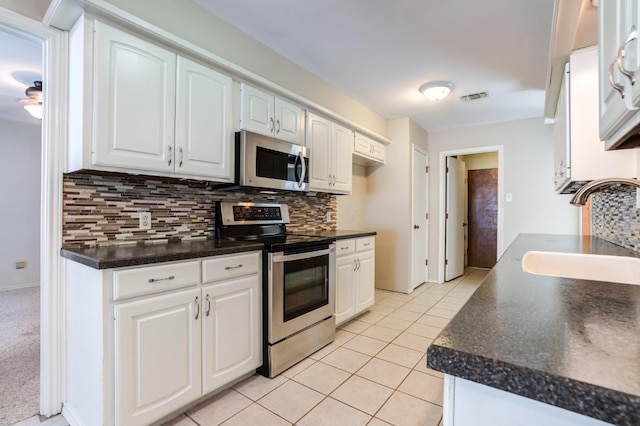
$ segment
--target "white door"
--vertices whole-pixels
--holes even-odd
[[[466,172],[465,167],[465,163],[452,157],[447,157],[446,188],[446,206],[445,253],[445,280],[446,282],[464,274],[464,261],[465,257],[464,248],[464,222],[465,178]]]
[[[428,268],[427,264],[428,254],[428,174],[428,154],[415,145],[413,147],[413,156],[412,179],[413,184],[412,205],[412,239],[411,290],[428,280]]]
[[[273,136],[273,132],[275,127],[274,108],[275,99],[273,95],[243,83],[241,86],[241,119],[240,128],[242,129],[269,136]]]
[[[203,300],[202,354],[203,394],[212,391],[257,368],[262,364],[262,330],[261,285],[258,275],[244,277],[207,286],[202,291]]]
[[[231,89],[233,80],[226,75],[182,57],[178,57],[178,73],[175,147],[176,151],[175,168],[176,173],[195,175],[214,178],[219,181],[232,181],[232,123],[231,119],[232,103]]]
[[[336,302],[335,307],[336,325],[338,325],[355,315],[355,276],[356,264],[354,255],[347,255],[336,257]]]
[[[303,129],[304,121],[304,113],[301,107],[278,98],[275,98],[275,123],[274,136],[279,139],[297,144],[304,145],[304,133]]]
[[[332,123],[328,120],[313,114],[309,114],[307,124],[306,133],[307,131],[306,144],[311,150],[310,159],[309,182],[310,189],[315,190],[331,190],[330,182],[331,152]]]
[[[173,172],[174,123],[175,117],[176,54],[97,21],[95,32],[95,65],[94,69],[95,89],[94,97],[95,117],[94,164],[142,170]]]
[[[134,425],[151,424],[199,397],[201,393],[201,352],[200,289],[193,289],[120,304],[115,307],[115,405],[116,425]]]
[[[333,163],[332,192],[339,193],[351,193],[352,187],[352,153],[354,141],[354,134],[352,130],[333,123],[333,129],[332,162]]]
[[[363,311],[374,304],[375,292],[375,252],[372,250],[367,252],[357,253],[356,290],[356,314]]]

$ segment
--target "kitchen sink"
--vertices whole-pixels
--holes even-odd
[[[631,257],[588,254],[553,252],[535,251],[529,251],[522,257],[522,268],[525,272],[534,274],[569,278],[611,282],[640,285],[640,258]]]

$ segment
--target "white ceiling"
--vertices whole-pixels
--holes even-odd
[[[330,0],[312,1],[290,0],[193,0],[215,15],[230,23],[292,61],[351,96],[386,118],[410,117],[428,132],[534,117],[543,117],[544,94],[555,0]],[[417,90],[422,84],[434,80],[447,80],[454,83],[455,89],[450,96],[436,103],[426,100]],[[459,97],[481,91],[489,91],[489,98],[463,103]]]
[[[0,77],[0,119],[37,124],[41,121],[28,114],[19,101],[25,99],[25,89],[33,84],[35,80],[42,81],[42,48],[40,43],[25,39],[6,32],[0,31]]]

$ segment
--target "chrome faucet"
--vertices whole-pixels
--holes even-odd
[[[585,205],[588,198],[592,193],[600,190],[605,187],[622,184],[623,185],[628,185],[636,188],[640,188],[640,181],[636,179],[624,178],[606,178],[592,181],[582,186],[574,195],[570,201],[570,204],[577,206]]]

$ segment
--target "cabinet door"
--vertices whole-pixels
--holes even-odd
[[[173,171],[174,124],[175,114],[175,80],[176,58],[175,54],[96,20],[95,24],[94,67],[95,91],[94,96],[95,118],[93,161],[95,165],[168,172]]]
[[[231,89],[233,81],[230,77],[182,57],[178,57],[178,74],[175,147],[176,151],[175,172],[213,178],[220,181],[232,181],[232,124],[231,120],[232,104]]]
[[[337,125],[333,123],[333,139],[332,152],[333,174],[334,175],[332,192],[341,193],[351,193],[352,187],[352,152],[354,140],[354,135],[353,131],[342,126]]]
[[[300,145],[304,145],[304,133],[303,129],[304,117],[304,113],[301,107],[278,98],[275,98],[275,126],[274,135],[276,138]]]
[[[203,361],[202,365],[203,383],[203,393],[208,393],[259,367],[262,363],[261,288],[260,276],[256,274],[207,286],[202,289],[203,301]]]
[[[554,186],[556,191],[561,190],[568,181],[570,177],[570,137],[571,139],[569,122],[570,118],[569,100],[570,92],[570,71],[567,64],[562,81],[557,105],[553,131],[554,147]]]
[[[631,29],[630,20],[630,14],[625,13],[627,0],[611,0],[600,2],[598,11],[599,29],[599,112],[600,116],[599,123],[601,140],[607,140],[633,112],[628,108],[631,104],[631,85],[629,79],[620,72],[617,62],[618,50],[622,45]],[[625,100],[613,86],[612,81],[625,93]]]
[[[335,309],[336,325],[343,323],[355,315],[355,289],[355,268],[356,264],[354,255],[349,255],[345,256],[340,256],[336,257],[336,298]]]
[[[356,313],[362,312],[374,304],[375,290],[375,260],[374,251],[369,251],[367,252],[357,253],[358,267],[356,275]]]
[[[309,114],[307,124],[307,131],[306,144],[311,150],[310,158],[309,185],[311,190],[320,190],[327,191],[331,189],[331,153],[332,123],[328,120],[313,114]]]
[[[241,86],[241,119],[240,128],[242,129],[269,136],[273,136],[273,132],[275,127],[274,108],[275,99],[273,95],[243,83]]]
[[[149,424],[173,412],[197,398],[201,395],[201,378],[200,374],[201,354],[200,288],[120,304],[115,307],[115,413],[117,425],[138,425]]]

